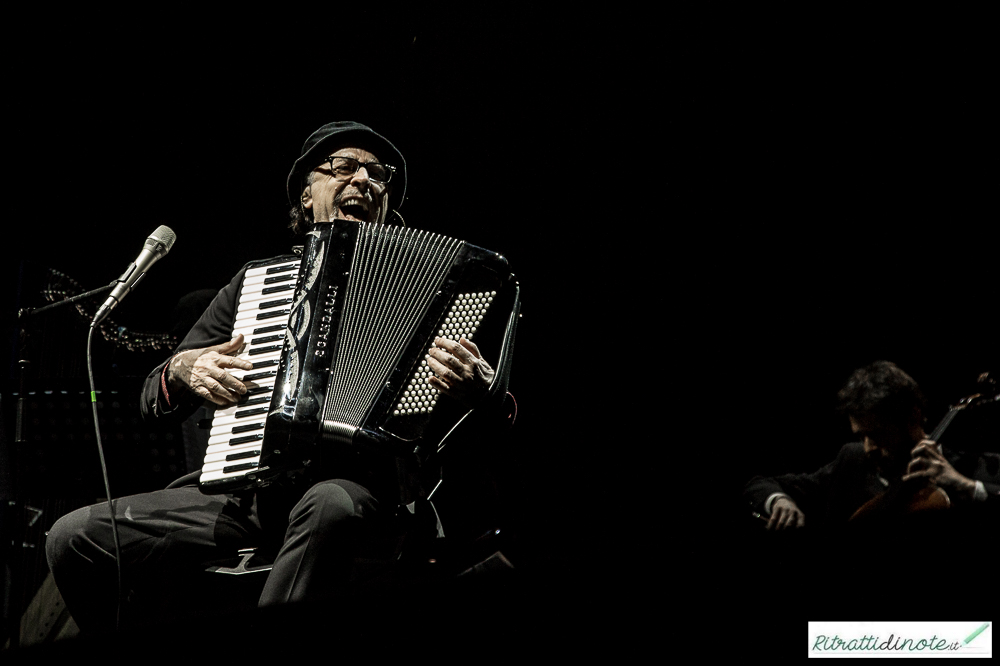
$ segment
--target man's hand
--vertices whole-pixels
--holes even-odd
[[[795,502],[788,497],[779,497],[773,503],[771,509],[771,516],[765,528],[769,530],[780,530],[802,528],[805,524],[805,519],[804,515]]]
[[[219,406],[227,407],[236,404],[247,389],[243,382],[231,375],[227,370],[234,369],[248,370],[253,368],[251,362],[234,357],[243,346],[243,337],[241,333],[227,343],[201,349],[189,350],[179,353],[171,359],[167,372],[167,386],[172,390],[183,388]]]
[[[957,472],[939,450],[936,442],[924,438],[911,452],[911,460],[902,479],[903,482],[912,483],[924,482],[928,485],[935,486],[945,489],[951,495],[972,498],[975,491],[975,482]]]
[[[427,380],[429,385],[445,394],[463,403],[466,407],[471,408],[486,394],[495,374],[491,366],[483,359],[477,345],[463,337],[457,342],[445,338],[437,337],[434,342],[436,346],[431,349],[427,357],[428,365],[435,374]]]

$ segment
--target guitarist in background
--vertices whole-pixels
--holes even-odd
[[[924,429],[926,408],[925,399],[916,382],[893,363],[880,361],[855,371],[838,395],[841,409],[848,417],[853,431],[861,441],[844,445],[835,460],[811,474],[789,474],[771,478],[755,477],[745,486],[744,495],[755,511],[766,520],[768,530],[795,530],[809,524],[830,526],[845,525],[853,519],[860,522],[873,517],[892,520],[919,510],[945,509],[964,513],[1000,507],[1000,453],[966,454],[945,449],[929,438]]]

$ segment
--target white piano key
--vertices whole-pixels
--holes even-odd
[[[287,291],[278,293],[266,294],[258,294],[241,301],[238,305],[237,310],[238,313],[244,313],[266,311],[261,309],[261,304],[276,301],[291,301],[294,291]],[[291,302],[271,306],[266,310],[288,308]]]
[[[264,361],[276,360],[280,360],[281,354],[281,349],[253,356],[239,357],[252,363],[260,363]],[[235,368],[226,370],[234,377],[241,380],[247,375],[252,375],[257,373],[275,369],[278,366],[267,366],[246,370]]]
[[[217,469],[204,470],[204,467],[200,480],[202,483],[213,481],[234,479],[238,479],[246,476],[248,470],[241,470],[236,472],[226,473],[222,472],[221,467]]]
[[[271,393],[254,396],[256,398],[267,398],[267,402],[251,405],[237,405],[217,410],[213,416],[213,423],[216,419],[220,419],[233,416],[239,410],[257,407],[268,407],[270,402]]]
[[[236,459],[230,459],[234,452],[226,452],[224,453],[219,453],[207,454],[204,461],[205,464],[210,464],[223,463],[226,465],[234,465],[249,462],[255,462],[259,463],[260,457],[260,453],[258,452],[254,455]]]
[[[283,271],[280,269],[286,269],[290,267],[298,268],[301,264],[301,260],[296,260],[285,264],[278,264],[270,266],[266,266],[249,269],[246,271],[244,281],[258,277],[264,276],[265,277],[277,274],[282,274],[287,273],[296,274],[297,270],[291,270]]]
[[[228,442],[234,437],[228,437],[226,441],[215,443],[210,443],[206,450],[206,455],[210,454],[239,452],[256,449],[260,449],[262,440],[255,440],[236,445],[230,445]]]
[[[274,276],[262,276],[255,278],[251,278],[244,282],[242,293],[259,293],[269,288],[274,286],[295,285],[297,273],[293,271],[288,273]],[[267,280],[272,277],[279,277],[283,278],[287,277],[287,279],[274,280],[268,283]]]
[[[241,476],[246,474],[249,468],[231,474],[223,473],[224,468],[255,461],[215,461],[203,465],[202,472],[202,476],[204,477],[206,473],[216,472],[228,478],[232,478],[232,476]]]
[[[266,323],[257,322],[253,320],[249,320],[243,325],[233,330],[233,337],[242,333],[247,344],[255,337],[266,335],[284,334],[285,327],[287,326],[287,321],[283,321]],[[256,330],[263,328],[270,328],[274,325],[278,325],[281,329],[262,333],[255,333]]]
[[[263,433],[263,426],[266,418],[258,418],[257,420],[247,419],[243,423],[235,424],[231,423],[227,424],[219,424],[213,423],[209,433],[210,438],[222,435],[228,435],[229,437],[259,433]],[[233,428],[240,425],[257,425],[261,427],[246,431],[233,433]]]
[[[237,307],[237,312],[242,312],[252,310],[261,310],[260,305],[265,302],[290,299],[294,296],[294,290],[288,290],[279,292],[267,294],[251,294],[241,299]]]
[[[288,316],[286,315],[272,317],[261,319],[256,318],[263,312],[259,310],[245,310],[247,311],[237,312],[236,319],[236,326],[233,328],[245,327],[251,322],[256,322],[256,326],[263,326],[281,323],[287,324]],[[290,305],[283,308],[274,308],[273,311],[279,311],[283,309],[289,309]]]
[[[227,457],[232,455],[249,451],[261,450],[259,443],[254,446],[224,447],[224,450],[214,451],[206,451],[205,462],[227,461]],[[240,460],[228,461],[234,464],[237,462],[259,460],[260,454]]]
[[[235,439],[261,435],[264,430],[254,430],[249,432],[233,434],[231,428],[219,434],[210,436],[208,440],[208,446],[224,445],[229,446],[230,442]],[[262,442],[260,438],[251,441]]]

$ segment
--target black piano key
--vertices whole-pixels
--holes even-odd
[[[258,457],[262,454],[260,450],[252,450],[248,451],[226,455],[225,461],[231,461],[244,459],[249,458]]]
[[[279,363],[278,359],[271,359],[269,360],[261,361],[254,363],[252,369],[257,369],[275,366],[277,366]]]
[[[258,309],[265,310],[276,307],[279,307],[283,305],[289,305],[293,302],[293,298],[288,298],[284,299],[281,299],[270,301],[260,303]]]
[[[281,282],[288,282],[294,280],[296,275],[286,274],[270,277],[266,277],[263,284],[275,284]]]
[[[234,417],[239,419],[262,414],[266,414],[268,411],[268,407],[258,407],[256,408],[238,411],[235,412]]]
[[[279,310],[263,313],[257,315],[256,320],[260,321],[272,318],[288,315],[290,314],[290,309],[286,309],[282,310]]]
[[[222,471],[225,473],[231,473],[246,470],[257,468],[260,464],[256,462],[246,463],[230,466],[224,467]]]
[[[267,336],[254,338],[250,340],[250,345],[254,345],[263,344],[270,342],[280,342],[284,340],[284,336],[280,335],[275,335],[271,336]]]
[[[244,383],[248,382],[252,382],[261,379],[273,378],[276,377],[277,371],[275,370],[265,370],[265,371],[244,376],[243,379]],[[266,365],[262,363],[262,367]]]
[[[252,435],[244,436],[231,439],[228,443],[228,445],[232,446],[259,441],[263,439],[263,433],[258,433]]]
[[[257,398],[247,399],[238,404],[242,406],[248,406],[262,404],[269,404],[270,400],[270,396],[264,396]]]
[[[273,391],[273,383],[272,385],[251,387],[248,387],[247,396],[258,395],[265,393],[269,393]]]
[[[274,325],[258,328],[253,330],[252,335],[260,335],[260,334],[278,331],[282,331],[287,327],[284,325]]]
[[[295,289],[295,284],[290,284],[286,285],[274,287],[267,287],[262,289],[261,295],[268,295],[282,292],[287,291],[291,291]]]
[[[252,356],[257,355],[268,353],[275,351],[279,351],[282,349],[282,345],[272,345],[270,346],[254,348],[249,350],[248,355]]]
[[[298,265],[296,263],[291,265],[286,265],[269,268],[266,270],[265,274],[269,275],[296,270],[298,269]]]
[[[258,422],[260,423],[249,424],[238,426],[233,427],[231,430],[231,434],[240,434],[246,432],[250,432],[254,430],[261,430],[265,427],[263,422]]]

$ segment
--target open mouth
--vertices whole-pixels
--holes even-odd
[[[339,205],[339,212],[343,218],[358,221],[364,221],[368,219],[369,206],[366,201],[359,199],[351,199]]]

